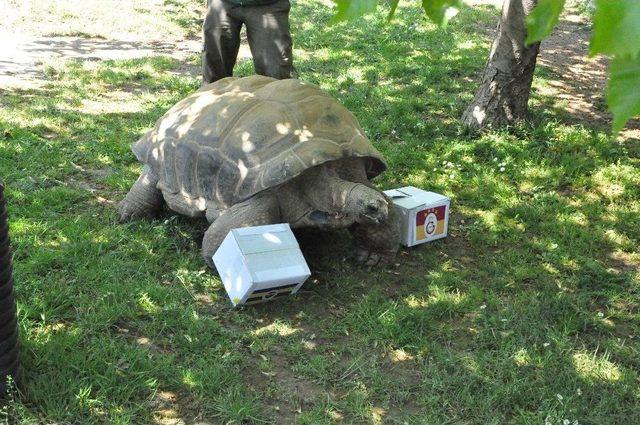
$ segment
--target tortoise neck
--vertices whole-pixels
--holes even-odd
[[[337,174],[333,167],[326,167],[320,166],[310,170],[302,175],[297,185],[306,202],[304,202],[316,210],[324,211],[330,213],[344,213],[350,196],[354,189],[362,184],[342,179]]]

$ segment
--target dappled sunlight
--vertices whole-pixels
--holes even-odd
[[[142,111],[144,107],[144,103],[136,100],[128,95],[120,97],[109,97],[103,100],[93,100],[83,99],[82,104],[77,108],[75,108],[76,111],[88,114],[95,114],[97,115],[107,113],[138,113]]]
[[[621,379],[623,373],[617,365],[611,362],[606,354],[602,355],[597,353],[590,353],[583,352],[573,354],[572,357],[573,364],[578,374],[584,379],[589,382],[598,381],[617,381]]]
[[[33,329],[33,339],[39,343],[45,343],[57,334],[63,333],[68,334],[80,335],[80,330],[77,326],[73,326],[68,323],[64,322],[55,322],[57,323],[46,324],[42,324],[38,326]]]
[[[513,359],[516,364],[521,367],[530,365],[532,361],[531,357],[529,353],[526,349],[522,348],[521,348],[513,355]]]
[[[301,331],[301,329],[293,327],[285,323],[279,322],[275,322],[261,327],[260,327],[251,332],[253,336],[259,336],[272,335],[286,337],[292,335]]]
[[[632,191],[640,187],[640,175],[633,166],[629,165],[615,164],[609,164],[600,168],[592,177],[593,181],[596,186],[599,193],[604,197],[613,200],[620,198]]]
[[[154,315],[158,313],[160,309],[147,293],[143,293],[138,296],[137,304],[139,308],[144,312],[148,314]]]
[[[447,305],[451,308],[461,305],[467,301],[467,296],[458,291],[452,292],[447,292],[436,286],[430,286],[430,294],[427,298],[421,297],[416,297],[415,295],[411,295],[405,299],[405,303],[411,308],[417,309],[418,308],[427,308],[434,305],[439,304]]]
[[[394,349],[396,350],[392,350],[389,356],[392,362],[395,363],[402,362],[411,361],[415,359],[415,356],[402,349]]]
[[[628,236],[614,229],[607,229],[604,233],[607,240],[612,246],[623,249],[628,249],[630,250],[634,248],[634,243],[632,239]]]
[[[376,425],[381,425],[384,423],[384,419],[387,415],[387,410],[381,407],[371,407],[370,411],[371,415],[371,424]]]
[[[183,371],[182,376],[182,383],[183,383],[189,388],[193,388],[199,385],[198,379],[195,375],[191,370],[188,369]]]

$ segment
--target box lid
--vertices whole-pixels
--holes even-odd
[[[254,254],[264,252],[286,250],[300,248],[288,224],[274,224],[276,225],[257,226],[253,227],[239,228],[231,230],[241,252],[245,255]]]
[[[433,192],[424,191],[424,190],[410,186],[384,191],[387,196],[391,198],[394,204],[406,209],[413,209],[425,205],[433,204],[449,200],[446,196]]]
[[[289,282],[290,280],[303,281],[310,275],[310,271],[300,250],[296,249],[283,250],[257,253],[245,256],[245,261],[253,279],[259,289],[264,283],[283,282]]]

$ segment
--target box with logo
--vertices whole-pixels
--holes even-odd
[[[401,217],[401,243],[408,247],[443,238],[447,236],[450,201],[446,196],[432,192],[426,191],[410,186],[389,190],[384,192],[393,202]]]
[[[234,306],[245,304],[255,304],[296,293],[310,275],[310,271],[297,242],[288,224],[276,224],[272,225],[238,228],[230,231],[212,258],[226,291]]]

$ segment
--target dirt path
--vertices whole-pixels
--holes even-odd
[[[608,75],[607,70],[609,59],[601,55],[593,58],[588,57],[591,26],[584,16],[569,11],[558,24],[549,38],[543,41],[538,59],[538,64],[548,68],[552,77],[548,87],[538,91],[541,95],[549,95],[554,101],[554,106],[566,112],[575,120],[590,125],[596,124],[605,127],[610,126],[612,115],[607,109],[605,96]],[[621,141],[640,141],[640,120],[631,120],[620,134]]]
[[[36,37],[23,34],[16,34],[5,31],[0,33],[0,43],[3,47],[0,51],[0,88],[32,88],[40,86],[45,83],[43,64],[51,61],[72,59],[91,60],[131,59],[159,55],[167,55],[183,61],[199,53],[201,46],[199,40],[187,40],[178,42],[136,41],[109,40],[78,37]]]

